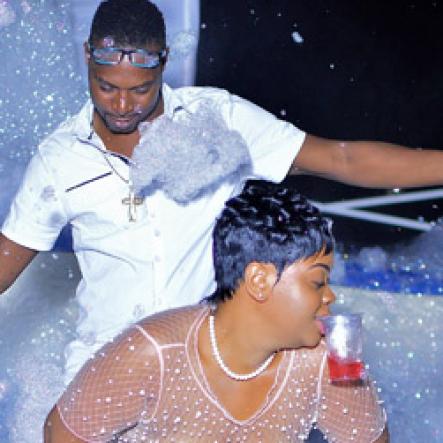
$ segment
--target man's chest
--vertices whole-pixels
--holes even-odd
[[[159,189],[154,188],[140,193],[134,192],[127,178],[129,174],[128,167],[119,169],[119,174],[101,165],[83,168],[82,174],[72,174],[63,180],[62,192],[71,225],[85,238],[99,238],[115,234],[120,231],[130,233],[142,231],[147,236],[151,236],[167,247],[171,244],[177,249],[190,247],[211,232],[214,223],[225,203],[236,191],[232,185],[222,185],[217,189],[186,203],[178,203],[169,198]]]

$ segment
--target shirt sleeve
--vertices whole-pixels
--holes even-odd
[[[322,365],[317,416],[317,426],[329,441],[370,443],[378,439],[385,428],[386,416],[384,409],[380,405],[374,384],[371,380],[367,379],[357,385],[348,385],[330,384],[329,379],[329,372],[327,368],[325,353]]]
[[[282,181],[286,176],[305,139],[306,133],[288,122],[278,119],[272,114],[252,103],[235,95],[230,95],[228,100],[222,108],[222,112],[229,128],[238,131],[242,136],[248,146],[252,162],[252,178],[264,179],[276,182]]]
[[[92,359],[84,365],[57,403],[57,407],[62,421],[68,430],[77,437],[89,442],[114,441],[117,437],[122,436],[137,426],[141,420],[149,420],[155,412],[160,395],[161,379],[161,358],[154,341],[136,325],[124,332],[118,337],[98,351]]]
[[[40,152],[37,152],[31,160],[28,166],[20,187],[13,201],[8,215],[2,227],[2,233],[11,240],[23,246],[40,251],[50,250],[54,244],[62,228],[67,224],[68,220],[62,201],[63,196],[56,186],[52,176],[44,162]]]

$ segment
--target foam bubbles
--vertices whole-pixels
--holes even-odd
[[[8,390],[9,386],[7,381],[5,380],[0,380],[0,402],[2,402],[4,400]]]
[[[20,392],[16,400],[14,411],[8,422],[10,433],[11,442],[17,443],[30,442],[41,442],[42,427],[48,411],[48,404],[55,403],[63,389],[63,385],[60,367],[49,362],[40,356],[27,354],[23,356],[19,363],[15,368],[15,378],[20,384]]]
[[[85,96],[76,64],[74,46],[70,34],[70,2],[63,0],[55,2],[37,1],[39,2],[0,0],[0,52],[4,61],[0,73],[0,104],[2,115],[0,122],[0,172],[7,171],[7,177],[2,172],[0,179],[7,182],[0,186],[0,222],[3,220],[10,202],[18,187],[25,167],[40,141],[64,120],[67,116],[80,108]]]
[[[25,272],[7,294],[0,297],[0,344],[2,357],[0,361],[0,441],[11,443],[35,443],[41,441],[42,425],[47,414],[63,389],[62,369],[64,364],[63,352],[66,345],[74,337],[75,321],[78,315],[78,307],[73,298],[79,273],[75,269],[75,279],[69,280],[66,276],[65,269],[76,264],[64,254],[59,254],[57,261],[49,253],[37,256],[31,265],[32,279],[29,273]]]
[[[441,344],[433,338],[443,333],[443,297],[418,297],[414,295],[395,294],[378,291],[366,291],[353,288],[336,288],[341,304],[332,310],[364,312],[364,344],[363,348],[365,363],[369,364],[369,374],[377,380],[381,398],[387,411],[392,442],[401,442],[425,441],[431,443],[441,443],[443,436],[443,425],[440,418],[443,413],[443,406],[441,400],[443,393],[443,382],[440,375],[443,371],[443,364]],[[395,309],[386,309],[385,299],[388,295],[396,304]]]
[[[245,173],[250,166],[249,152],[244,141],[239,133],[228,129],[222,118],[218,109],[209,103],[201,102],[195,112],[188,109],[180,109],[173,118],[164,115],[149,123],[141,123],[140,128],[141,137],[139,145],[135,149],[132,157],[134,164],[131,168],[131,178],[135,188],[138,192],[142,191],[146,194],[152,192],[159,187],[170,197],[180,203],[188,202],[211,190],[225,180],[229,180],[233,175]]]
[[[399,259],[395,264],[403,269],[411,269],[417,272],[428,272],[429,278],[443,281],[443,251],[441,245],[443,245],[443,219],[439,219],[430,231],[422,234],[415,239],[411,244],[404,248],[395,250],[395,252]]]
[[[443,243],[443,220],[438,220],[430,231],[422,234],[409,244],[397,246],[389,250],[385,250],[379,247],[364,248],[354,255],[338,257],[343,263],[344,271],[339,274],[333,273],[333,281],[337,283],[371,289],[377,289],[420,296],[424,294],[443,295],[443,251],[441,247]]]
[[[0,29],[8,26],[15,22],[16,18],[16,15],[14,11],[11,6],[10,6],[8,1],[4,0],[0,0]]]
[[[369,248],[365,248],[361,249],[357,256],[356,261],[363,267],[364,271],[380,271],[385,269],[387,263],[388,255],[381,247],[373,247]]]
[[[191,31],[181,31],[168,40],[170,40],[169,47],[170,45],[170,56],[171,60],[174,60],[187,57],[189,55],[193,54],[198,43],[198,37],[195,32]]]
[[[32,8],[28,1],[24,0],[22,0],[21,3],[22,10],[24,14],[27,14],[31,12]]]
[[[300,33],[296,31],[295,30],[292,34],[292,38],[294,42],[298,44],[302,44],[304,41],[304,39]]]

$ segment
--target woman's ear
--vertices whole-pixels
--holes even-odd
[[[269,263],[255,262],[251,262],[245,267],[244,286],[250,296],[255,300],[259,302],[264,302],[268,299],[277,280],[277,271],[274,265]]]

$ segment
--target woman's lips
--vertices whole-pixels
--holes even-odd
[[[317,317],[315,321],[319,329],[322,336],[326,335],[325,334],[325,330],[322,320]]]
[[[322,336],[325,336],[326,331],[325,326],[322,320],[323,318],[328,316],[332,314],[331,313],[328,306],[323,306],[317,313],[316,318],[316,322],[320,331]]]

